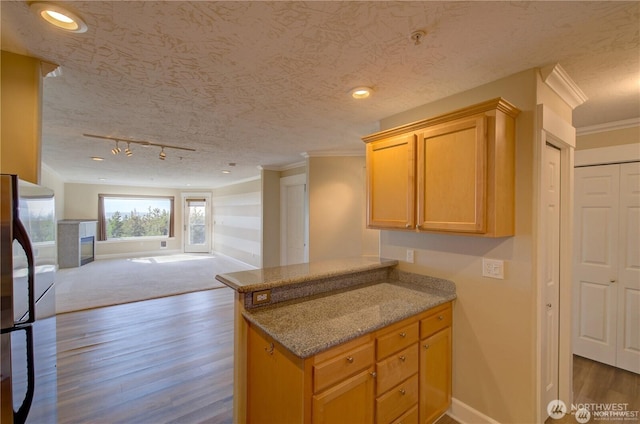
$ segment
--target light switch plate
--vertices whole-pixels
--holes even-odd
[[[502,260],[483,258],[483,262],[482,267],[483,265],[482,276],[486,277],[498,279],[504,279],[504,261]]]

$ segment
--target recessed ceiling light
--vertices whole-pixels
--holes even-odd
[[[86,32],[88,28],[86,24],[79,16],[63,7],[56,4],[45,2],[34,2],[29,5],[32,11],[51,24],[61,29],[72,32],[81,33]]]
[[[350,91],[351,96],[355,99],[363,99],[367,98],[372,94],[373,90],[372,88],[368,87],[356,87]]]
[[[225,174],[229,174],[232,172],[228,170],[222,170],[221,172]]]
[[[105,159],[101,157],[94,156],[90,158],[94,161],[102,161]]]

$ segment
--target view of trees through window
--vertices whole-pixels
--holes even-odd
[[[106,239],[116,239],[136,237],[165,236],[169,236],[169,231],[171,207],[171,200],[168,198],[148,198],[104,197],[104,216],[106,223]]]

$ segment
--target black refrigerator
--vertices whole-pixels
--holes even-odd
[[[56,237],[55,202],[53,192],[49,189],[22,181],[15,175],[1,174],[0,179],[0,235],[1,275],[0,298],[1,332],[1,384],[0,389],[1,407],[0,423],[57,423],[56,330],[55,305],[55,275],[57,258]]]

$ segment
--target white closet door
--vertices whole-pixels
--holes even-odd
[[[575,168],[574,247],[574,283],[573,290],[574,302],[573,339],[574,353],[592,359],[615,366],[616,358],[616,333],[617,329],[616,316],[617,303],[618,241],[619,173],[619,164],[602,166],[579,168]]]
[[[546,213],[544,221],[545,229],[544,250],[546,257],[544,261],[544,282],[543,295],[544,299],[543,322],[542,351],[541,362],[544,394],[543,403],[546,413],[546,407],[552,400],[559,399],[558,378],[559,331],[560,275],[560,237],[561,161],[561,151],[553,146],[546,144],[543,154],[544,165],[542,169],[544,173],[543,200]]]
[[[617,355],[616,366],[640,374],[640,163],[629,163],[620,165],[620,202],[619,225],[620,225],[618,279],[618,304]]]

